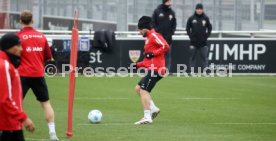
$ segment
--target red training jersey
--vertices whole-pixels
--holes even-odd
[[[152,52],[154,55],[154,57],[150,59],[144,58],[142,62],[138,62],[137,65],[138,68],[143,67],[147,69],[148,70],[153,70],[162,74],[162,75],[165,74],[166,70],[165,69],[165,58],[164,56],[165,54],[169,49],[170,48],[168,44],[165,40],[162,35],[154,31],[156,30],[152,29],[147,33],[146,37],[144,49],[144,53],[147,52]]]
[[[31,77],[44,77],[44,65],[45,61],[49,60],[53,57],[52,56],[46,37],[41,33],[31,27],[24,27],[22,30],[17,33],[21,40],[23,50],[21,54],[21,60],[20,65],[18,69],[20,76]]]
[[[6,54],[2,51],[0,51],[0,104],[0,131],[4,131],[2,130],[9,131],[22,130],[22,122],[26,120],[27,116],[23,110],[22,100],[23,96],[21,87],[20,78],[18,72],[10,62],[10,60]]]

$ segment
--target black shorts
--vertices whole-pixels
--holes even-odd
[[[16,131],[0,131],[0,141],[25,141],[24,138],[23,132],[22,130],[18,130]]]
[[[148,74],[142,78],[138,84],[141,88],[142,89],[148,91],[150,93],[158,81],[162,79],[163,77],[158,74],[158,72],[156,72],[148,71]]]
[[[49,100],[49,97],[47,85],[44,77],[21,77],[21,81],[23,94],[23,98],[25,97],[29,89],[31,88],[36,97],[37,100],[41,102],[45,102]]]

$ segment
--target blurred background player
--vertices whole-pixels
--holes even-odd
[[[50,103],[47,85],[44,76],[44,65],[45,61],[51,60],[52,58],[51,52],[45,36],[41,33],[35,30],[32,26],[33,22],[32,13],[28,10],[24,10],[20,16],[20,22],[23,27],[23,29],[17,33],[21,40],[23,49],[22,54],[22,59],[20,65],[18,69],[20,74],[22,85],[24,98],[30,88],[31,88],[37,99],[41,104],[44,111],[45,117],[48,123],[49,132],[50,136],[50,140],[58,140],[55,129],[54,116],[54,111]]]
[[[22,129],[22,122],[28,131],[33,132],[35,129],[33,122],[28,118],[26,114],[23,110],[22,97],[22,92],[19,74],[16,68],[18,67],[20,60],[20,55],[22,50],[21,46],[20,39],[16,34],[9,33],[1,37],[0,43],[0,49],[1,47],[0,54],[0,89],[1,87],[0,94],[0,141],[24,141],[24,137]]]
[[[169,51],[165,54],[166,67],[167,67],[169,71],[171,67],[171,55],[172,41],[172,37],[174,34],[175,33],[177,24],[176,19],[175,13],[172,9],[171,7],[172,5],[172,0],[163,0],[163,3],[158,6],[154,11],[152,18],[153,22],[153,28],[154,28],[156,32],[160,33],[170,46],[170,47]]]
[[[162,36],[161,35],[161,34],[156,33],[154,29],[152,29],[152,21],[151,17],[144,16],[139,19],[138,28],[141,35],[146,38],[144,49],[144,59],[143,61],[136,64],[136,68],[144,68],[148,70],[146,76],[144,76],[135,88],[136,92],[140,96],[142,104],[144,108],[144,117],[139,121],[134,124],[138,125],[143,124],[148,124],[152,123],[154,118],[160,113],[160,108],[156,107],[150,95],[151,90],[153,89],[155,85],[162,77],[166,72],[165,65],[165,60],[164,56],[167,51],[169,50],[169,46]]]
[[[212,26],[209,20],[209,17],[204,13],[203,9],[203,5],[199,3],[199,4],[196,5],[196,9],[194,15],[193,15],[188,19],[186,29],[188,35],[190,39],[190,48],[189,69],[190,71],[195,67],[197,59],[197,54],[199,54],[201,59],[200,66],[201,64],[202,69],[208,67],[208,51],[207,40],[208,38],[211,34],[212,30]]]

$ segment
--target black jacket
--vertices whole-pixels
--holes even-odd
[[[212,26],[209,20],[209,17],[203,13],[202,15],[198,15],[195,13],[194,15],[189,18],[187,22],[186,29],[188,35],[191,41],[191,45],[195,46],[196,47],[203,47],[207,45],[207,40],[210,35],[212,30]]]
[[[173,36],[176,29],[176,20],[175,13],[172,9],[167,7],[162,4],[155,9],[155,10],[152,17],[153,21],[153,27],[158,33],[162,34],[162,35],[169,45],[170,44],[172,43],[172,34]]]

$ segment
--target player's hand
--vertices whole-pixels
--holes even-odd
[[[55,63],[55,59],[53,57],[50,59],[46,60],[46,62],[53,63]]]
[[[144,55],[147,59],[150,59],[154,57],[154,54],[151,52],[145,52]]]
[[[35,126],[31,119],[29,118],[27,118],[23,123],[23,124],[27,131],[28,131],[32,133],[35,131]]]

